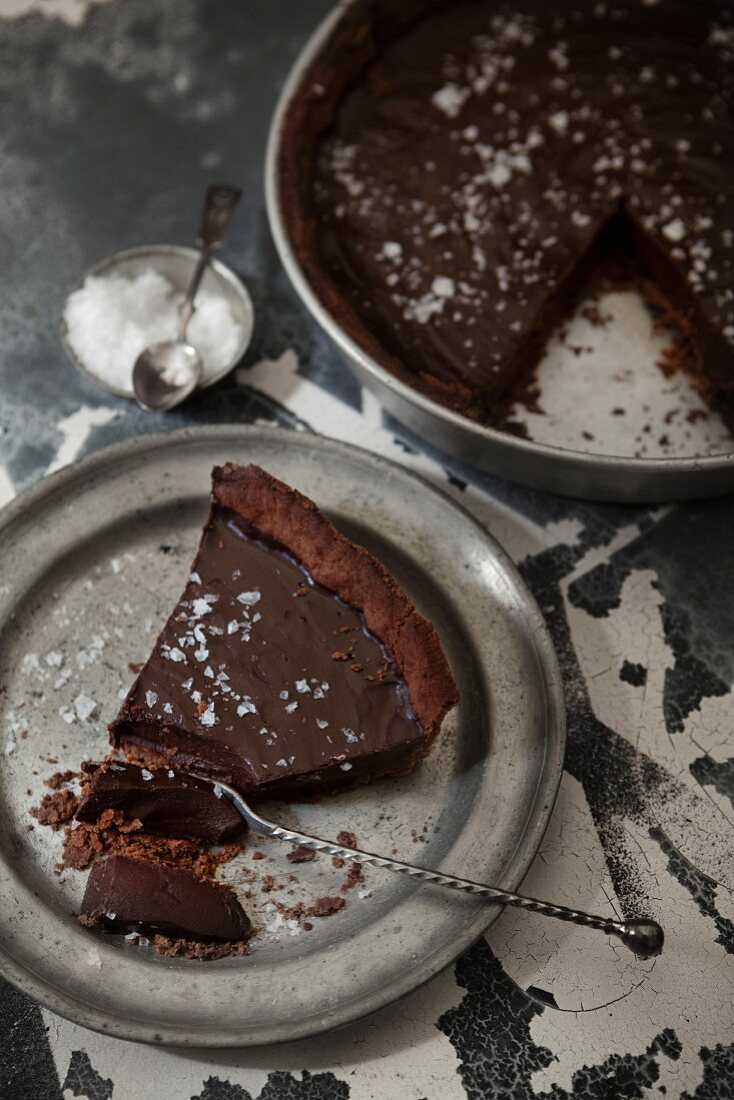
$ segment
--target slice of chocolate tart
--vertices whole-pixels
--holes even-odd
[[[231,782],[252,798],[331,790],[409,771],[428,752],[459,693],[435,629],[416,609],[383,564],[342,535],[309,499],[254,465],[215,467],[210,512],[186,587],[109,730],[115,745]]]

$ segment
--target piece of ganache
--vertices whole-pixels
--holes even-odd
[[[137,932],[205,942],[227,942],[244,940],[252,933],[251,924],[233,892],[227,887],[204,882],[188,872],[158,863],[136,860],[116,854],[94,865],[88,879],[81,910],[81,916],[85,924],[99,924],[108,930],[119,933]]]
[[[226,843],[236,837],[244,828],[243,820],[231,803],[209,783],[167,768],[146,768],[119,761],[112,761],[102,765],[93,772],[75,816],[77,821],[95,823],[106,810],[120,811],[127,820],[140,819],[144,832],[169,837],[179,837],[214,844]]]

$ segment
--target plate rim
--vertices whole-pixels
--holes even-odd
[[[389,987],[387,995],[365,995],[350,1002],[353,1009],[347,1016],[337,1010],[306,1022],[308,1026],[281,1027],[269,1038],[229,1035],[214,1037],[176,1027],[142,1025],[79,1001],[72,993],[48,985],[10,957],[0,941],[0,974],[44,1007],[81,1026],[122,1039],[164,1045],[216,1048],[261,1047],[309,1038],[369,1016],[420,988],[444,969],[486,931],[503,910],[499,906],[479,909],[460,937],[425,959],[418,977],[408,968]],[[438,495],[491,545],[494,557],[519,596],[532,629],[531,637],[544,691],[546,730],[544,757],[526,824],[501,882],[506,889],[515,890],[531,866],[548,825],[556,801],[564,767],[566,740],[565,697],[559,662],[539,606],[510,556],[479,519],[442,489],[418,473],[375,452],[316,433],[308,432],[309,441],[327,452],[344,452],[412,480],[420,491]],[[82,460],[42,478],[18,494],[0,510],[0,539],[11,525],[31,509],[92,475],[95,481],[104,477],[105,468],[126,458],[197,442],[246,444],[248,436],[287,442],[293,429],[256,425],[206,425],[141,435],[94,451]]]

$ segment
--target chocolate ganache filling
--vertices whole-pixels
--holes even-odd
[[[179,774],[168,768],[149,770],[130,763],[114,760],[103,764],[94,770],[74,816],[76,821],[95,824],[106,810],[120,811],[127,821],[139,821],[147,834],[171,837],[180,837],[212,844],[226,843],[243,832],[244,822],[234,806],[206,781]]]
[[[81,908],[81,914],[87,924],[98,923],[108,930],[119,933],[142,932],[166,935],[205,942],[222,942],[244,940],[252,933],[251,924],[233,892],[226,887],[203,881],[186,871],[159,863],[132,859],[122,855],[114,855],[102,861],[95,863],[89,876]]]
[[[119,740],[173,752],[187,763],[234,780],[249,793],[285,793],[296,776],[300,786],[327,778],[331,787],[345,784],[363,772],[365,756],[396,753],[420,732],[406,688],[380,641],[366,629],[363,614],[314,582],[307,569],[284,550],[270,543],[230,509],[215,506],[185,591],[163,631],[113,730]]]

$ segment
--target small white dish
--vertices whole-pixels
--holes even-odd
[[[133,279],[144,271],[152,269],[164,276],[183,296],[199,254],[195,248],[164,244],[142,246],[116,253],[102,260],[85,272],[70,291],[70,295],[82,287],[88,277],[115,275]],[[235,353],[225,365],[213,368],[205,363],[198,388],[207,388],[228,374],[241,359],[250,343],[254,321],[254,311],[249,292],[237,275],[219,260],[212,258],[202,279],[202,289],[205,294],[221,296],[229,304],[233,317],[241,327],[242,334]],[[65,317],[66,302],[60,324],[61,342],[70,361],[80,373],[108,392],[133,400],[132,382],[129,391],[113,385],[79,358],[69,342]],[[130,366],[131,380],[133,366],[132,362]]]

